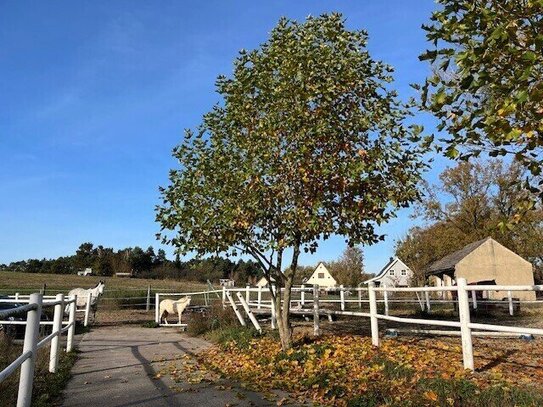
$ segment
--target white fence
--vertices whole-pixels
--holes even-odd
[[[60,350],[60,341],[62,333],[67,332],[66,352],[70,352],[73,348],[73,342],[75,330],[76,306],[77,297],[71,297],[65,299],[63,294],[56,295],[54,299],[44,298],[42,294],[31,294],[28,299],[0,299],[1,303],[27,303],[15,308],[0,311],[0,324],[5,326],[10,324],[25,325],[24,341],[22,354],[0,372],[0,382],[3,381],[20,367],[19,387],[17,403],[17,407],[27,407],[31,405],[33,383],[37,352],[50,342],[49,372],[53,373],[57,372]],[[54,314],[53,321],[40,321],[43,307],[54,307]],[[52,325],[52,333],[39,340],[40,325]],[[7,318],[26,313],[26,321],[19,321],[7,320]],[[68,321],[64,321],[64,308],[69,304]]]
[[[478,306],[476,292],[503,291],[509,293],[507,302],[510,314],[513,315],[513,305],[512,292],[527,291],[543,291],[543,286],[507,286],[485,285],[467,285],[466,280],[459,277],[457,286],[443,287],[413,287],[407,288],[385,287],[376,287],[371,283],[365,288],[347,288],[339,287],[339,299],[319,299],[319,288],[314,286],[310,288],[300,287],[293,288],[293,294],[299,293],[299,297],[291,301],[291,312],[297,314],[313,315],[315,336],[320,334],[319,319],[320,315],[341,315],[365,317],[370,319],[372,342],[376,346],[380,345],[378,320],[382,320],[408,324],[440,326],[459,329],[459,331],[446,331],[460,334],[462,340],[463,360],[465,369],[474,370],[472,336],[480,336],[484,331],[490,334],[509,333],[523,335],[543,335],[543,329],[478,323],[471,322],[470,313],[470,305],[476,310]],[[422,310],[430,311],[432,302],[447,303],[455,303],[458,310],[459,320],[454,321],[393,316],[389,315],[389,305],[393,300],[402,303],[419,303]],[[270,301],[262,301],[263,288],[245,288],[223,289],[223,303],[229,302],[241,323],[245,325],[244,319],[237,305],[246,303],[255,312],[268,309],[271,315],[272,329],[274,325],[274,308]],[[416,293],[417,299],[413,301],[402,299],[392,300],[387,297],[393,292],[398,293]],[[369,303],[369,312],[349,311],[345,307],[352,302],[358,303],[360,309],[364,303]],[[451,300],[431,299],[431,293],[447,293],[455,292],[457,296]],[[321,305],[327,303],[339,303],[340,310],[322,309]],[[384,304],[384,313],[378,313],[378,303]],[[352,295],[355,291],[358,298],[349,300],[345,296]],[[504,304],[504,301],[491,301],[485,300],[485,303]],[[251,301],[251,292],[257,292],[256,301]],[[519,303],[534,303],[534,301],[519,301]],[[234,301],[234,292],[238,298],[238,302]],[[307,293],[312,293],[312,298],[307,298]],[[310,304],[314,305],[310,308],[302,308]],[[259,325],[253,324],[256,329],[260,329]],[[251,315],[247,314],[252,321]]]

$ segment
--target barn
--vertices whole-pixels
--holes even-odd
[[[468,284],[513,285],[534,285],[534,276],[532,264],[493,239],[489,237],[488,238],[471,243],[459,250],[446,256],[430,265],[426,272],[427,276],[435,280],[435,286],[448,286],[455,285],[458,278],[465,278]],[[513,297],[523,300],[535,300],[535,291],[513,292]],[[507,297],[507,292],[497,291],[484,293],[483,298],[501,300]]]

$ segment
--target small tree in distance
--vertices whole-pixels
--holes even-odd
[[[355,246],[351,247],[347,246],[338,260],[326,263],[327,267],[339,284],[349,287],[355,287],[360,283],[370,278],[370,276],[365,273],[364,264],[364,258],[362,248]]]
[[[161,238],[182,253],[193,252],[202,255],[208,253],[249,254],[258,262],[268,280],[274,279],[278,287],[276,294],[270,289],[276,313],[282,347],[286,350],[293,345],[289,306],[292,286],[298,269],[298,259],[301,251],[314,252],[320,240],[335,234],[345,236],[349,244],[374,243],[380,239],[374,228],[393,217],[398,208],[407,206],[418,197],[417,185],[424,167],[422,156],[424,152],[419,126],[405,126],[404,121],[409,112],[396,98],[396,93],[388,88],[393,68],[371,58],[366,48],[367,32],[346,30],[341,14],[331,14],[308,18],[304,24],[282,18],[272,31],[269,40],[253,51],[241,51],[235,62],[232,79],[220,75],[216,88],[224,100],[204,116],[198,131],[187,131],[184,141],[173,151],[180,167],[170,172],[170,186],[161,189],[163,203],[157,207],[157,220],[162,226]]]

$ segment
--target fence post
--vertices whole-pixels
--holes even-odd
[[[222,305],[224,309],[226,306],[226,288],[224,285],[222,288]]]
[[[470,292],[472,293],[473,309],[476,310],[477,308],[477,304],[476,291],[474,290]]]
[[[18,392],[17,407],[29,407],[31,404],[34,371],[36,360],[37,344],[39,332],[42,306],[42,295],[35,293],[30,295],[29,304],[37,303],[37,309],[28,312],[24,338],[23,353],[31,352],[31,356],[22,363],[20,370],[19,388]]]
[[[429,291],[424,291],[426,304],[426,311],[429,312],[430,312],[431,308]],[[425,284],[425,288],[427,287]]]
[[[155,296],[155,322],[158,324],[160,324],[159,305],[159,293],[156,293]]]
[[[244,300],[243,295],[239,292],[237,292],[238,299],[239,299],[242,305],[250,320],[259,333],[262,333],[262,329],[259,324],[257,320],[251,310],[247,302]]]
[[[257,300],[257,309],[260,310],[261,308],[262,295],[262,291],[263,287],[261,286],[258,287]]]
[[[383,287],[385,291],[383,291],[383,295],[385,311],[385,315],[388,316],[389,314],[388,294],[388,291],[386,291],[387,286],[385,285],[383,285]]]
[[[359,286],[357,287],[358,291],[359,308],[360,310],[362,307],[362,287]]]
[[[277,324],[276,313],[275,304],[273,296],[272,295],[271,302],[271,326],[272,330],[277,328]],[[272,282],[271,289],[275,296],[277,295],[277,290],[276,283]],[[281,294],[281,290],[279,290],[279,297]],[[281,302],[281,300],[278,301]]]
[[[245,290],[246,290],[245,295],[245,299],[246,303],[250,303],[250,286],[251,285],[247,284]]]
[[[313,289],[313,309],[314,329],[314,333],[315,337],[320,335],[319,306],[319,286],[314,284]]]
[[[508,295],[509,309],[509,313],[512,317],[514,313],[512,297],[512,293],[511,290],[508,290]]]
[[[92,293],[89,292],[88,295],[87,301],[85,307],[84,326],[87,327],[89,323],[89,319],[91,308],[92,297]]]
[[[69,306],[69,317],[68,321],[71,325],[68,329],[67,335],[67,339],[66,352],[71,352],[73,349],[73,340],[75,332],[76,318],[76,311],[77,295],[73,295],[73,302]]]
[[[340,285],[340,292],[341,310],[344,311],[345,309],[345,297],[344,286],[342,285]]]
[[[244,319],[242,314],[240,313],[238,308],[232,296],[231,295],[230,291],[227,291],[226,295],[239,321],[242,326],[246,326],[246,323]]]
[[[56,301],[60,301],[60,304],[55,305],[54,308],[53,328],[52,333],[57,334],[51,339],[50,355],[49,368],[49,372],[56,373],[58,364],[60,348],[60,344],[62,325],[63,316],[64,298],[64,294],[57,294]]]
[[[474,370],[473,351],[472,345],[471,328],[469,327],[470,321],[469,297],[467,289],[466,278],[458,278],[457,284],[458,292],[458,305],[461,328],[462,347],[464,367],[465,369]]]
[[[149,284],[147,288],[147,292],[146,307],[146,312],[148,312],[150,311],[151,293],[151,285]]]
[[[41,294],[44,295],[45,295],[47,285],[48,284],[44,283],[41,290],[40,291]]]
[[[305,286],[303,283],[301,286],[301,290],[300,294],[301,298],[300,299],[300,303],[302,307],[305,306]]]
[[[19,300],[19,294],[17,291],[15,294],[15,300]]]
[[[375,282],[368,282],[368,291],[370,311],[370,320],[372,339],[372,344],[375,346],[379,346],[379,333],[378,329],[377,308],[376,293],[374,290],[375,286]]]

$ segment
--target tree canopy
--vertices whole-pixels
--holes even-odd
[[[419,283],[424,282],[424,272],[429,264],[461,248],[467,244],[490,236],[506,246],[534,264],[536,268],[536,278],[541,282],[543,266],[543,211],[539,209],[528,210],[523,214],[518,213],[518,202],[533,198],[525,195],[530,191],[519,191],[514,182],[523,177],[526,170],[518,163],[505,164],[501,161],[486,162],[482,161],[464,162],[455,167],[447,169],[440,176],[441,183],[437,185],[427,185],[425,197],[419,206],[417,214],[429,223],[425,226],[412,228],[405,237],[398,242],[395,253],[414,270]]]
[[[535,176],[540,176],[543,166],[543,0],[438,0],[443,8],[433,13],[430,24],[423,27],[434,47],[419,57],[432,63],[433,72],[422,87],[422,106],[439,118],[439,130],[445,129],[449,136],[444,138],[447,157],[465,159],[486,152],[492,156],[511,155]],[[532,180],[525,183],[543,196],[543,188]]]
[[[370,278],[368,274],[365,273],[364,262],[364,257],[362,248],[358,246],[352,246],[354,247],[347,246],[338,260],[327,262],[326,266],[339,284],[348,287],[355,287],[361,282]]]
[[[350,244],[373,243],[380,239],[374,227],[391,218],[399,207],[406,206],[418,197],[417,186],[424,166],[422,159],[423,149],[419,126],[405,126],[404,121],[409,112],[390,87],[392,67],[371,58],[367,49],[367,32],[346,30],[343,16],[336,14],[309,17],[303,24],[283,17],[272,31],[268,40],[255,50],[241,51],[235,60],[233,77],[219,76],[216,85],[222,101],[206,114],[198,131],[187,130],[184,141],[173,151],[180,165],[170,173],[170,185],[161,190],[163,202],[157,209],[157,219],[163,228],[162,239],[182,252],[192,251],[201,254],[212,252],[249,253],[259,263],[267,276],[286,288],[284,301],[288,303],[300,250],[315,252],[319,241],[333,234],[344,235]],[[284,347],[289,347],[291,333],[286,306],[278,325]],[[282,273],[285,250],[290,248],[293,254],[286,273]],[[277,295],[276,302],[279,312],[282,304]]]

